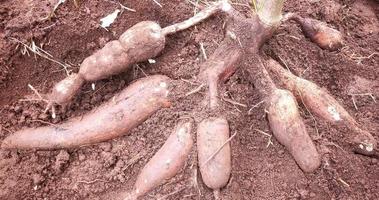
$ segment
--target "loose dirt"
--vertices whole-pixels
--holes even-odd
[[[43,113],[44,106],[43,102],[23,101],[33,94],[27,85],[31,84],[42,93],[47,93],[55,83],[65,77],[65,70],[59,65],[38,56],[24,48],[15,38],[29,45],[33,42],[59,61],[70,65],[69,70],[76,72],[81,61],[109,41],[116,38],[135,23],[144,20],[157,21],[163,26],[184,20],[194,14],[194,6],[183,0],[160,0],[161,8],[151,0],[135,1],[120,1],[124,5],[137,11],[133,12],[124,10],[107,31],[100,27],[100,19],[121,7],[116,1],[79,1],[79,7],[75,6],[74,1],[68,1],[59,7],[51,19],[46,19],[55,3],[51,0],[5,0],[0,3],[0,140],[13,132],[26,127],[35,127],[53,123],[58,123],[87,112],[109,99],[135,79],[154,74],[164,74],[182,83],[181,91],[185,94],[198,86],[185,81],[198,74],[200,64],[205,61],[200,46],[203,45],[207,54],[211,54],[223,38],[223,16],[216,16],[193,28],[169,37],[164,51],[156,59],[155,65],[147,62],[135,65],[131,71],[95,83],[95,90],[91,90],[91,83],[87,83],[66,110],[59,109],[56,120]],[[346,128],[333,126],[314,118],[303,106],[301,110],[308,130],[323,157],[321,167],[313,173],[307,174],[302,172],[285,148],[275,140],[254,130],[258,129],[271,134],[265,115],[264,107],[258,105],[248,113],[249,109],[261,101],[261,97],[243,70],[238,70],[223,87],[223,96],[248,106],[244,107],[225,103],[228,107],[227,117],[231,126],[231,133],[238,132],[232,141],[232,174],[229,183],[220,193],[224,199],[379,199],[379,159],[357,155],[347,151],[346,135],[351,134]],[[202,104],[204,94],[200,93],[188,96],[183,96],[168,109],[161,110],[126,136],[96,145],[75,149],[51,151],[0,151],[0,199],[121,199],[121,195],[131,189],[139,171],[164,142],[180,118],[188,116]],[[279,60],[298,75],[313,81],[331,92],[365,129],[379,139],[379,100],[374,101],[369,94],[379,98],[379,2],[372,0],[286,0],[285,11],[295,12],[327,22],[345,35],[345,47],[335,53],[322,50],[303,36],[299,27],[293,23],[287,23],[280,27],[274,37],[263,47],[263,51]],[[194,148],[184,170],[167,183],[151,192],[145,199],[213,199],[212,191],[203,184],[197,167],[196,152]],[[247,0],[234,1],[233,7],[245,13],[250,13]]]

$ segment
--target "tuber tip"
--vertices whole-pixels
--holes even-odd
[[[377,142],[370,133],[367,132],[362,130],[353,140],[354,149],[352,150],[356,153],[369,156],[374,155],[377,148]]]
[[[334,51],[337,50],[342,47],[343,43],[343,39],[342,35],[339,31],[332,28],[328,27],[328,25],[320,21],[314,19],[308,18],[303,18],[299,16],[293,17],[293,19],[299,23],[303,32],[304,32],[305,36],[309,38],[320,47],[323,49],[326,49],[330,51]]]

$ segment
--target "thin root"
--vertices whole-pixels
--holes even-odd
[[[184,30],[201,22],[213,15],[221,10],[226,11],[230,10],[231,9],[231,5],[226,1],[220,1],[208,7],[199,12],[194,16],[182,22],[165,27],[161,32],[165,35],[171,34]]]
[[[91,181],[87,181],[83,180],[77,181],[77,183],[81,183],[90,184],[94,183],[98,181],[105,182],[110,182],[102,179],[95,179]]]
[[[186,93],[185,96],[188,96],[199,92],[199,91],[206,85],[202,84],[196,88],[195,89],[190,91],[191,92]]]
[[[353,103],[353,104],[356,110],[358,110],[358,108],[356,102],[355,96],[368,96],[375,102],[373,103],[377,103],[375,96],[371,93],[360,93],[356,94],[348,94],[351,96]]]
[[[248,110],[248,115],[251,115],[251,113],[253,109],[258,107],[266,101],[263,100],[259,102],[253,106]]]
[[[245,104],[243,104],[228,98],[222,98],[222,100],[231,104],[240,106],[245,108],[248,106]]]
[[[256,131],[259,133],[260,133],[268,137],[268,141],[266,147],[267,149],[270,145],[274,145],[273,144],[271,139],[272,137],[273,136],[263,131],[258,129],[253,129]]]
[[[205,51],[205,49],[203,43],[200,43],[200,48],[204,58],[206,61],[208,59],[207,55]]]

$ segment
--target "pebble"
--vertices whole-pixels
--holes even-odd
[[[110,152],[112,148],[112,144],[109,142],[103,142],[105,143],[101,143],[100,146],[101,149],[106,152]]]
[[[84,161],[86,158],[87,157],[83,154],[79,154],[78,159],[79,157],[79,161]]]
[[[41,174],[33,174],[32,176],[32,180],[34,185],[38,185],[42,183],[45,179]]]

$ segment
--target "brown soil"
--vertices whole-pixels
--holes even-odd
[[[156,58],[157,64],[141,63],[130,71],[96,83],[96,91],[91,90],[91,83],[86,84],[64,113],[60,111],[56,120],[43,113],[44,104],[40,102],[20,101],[33,93],[26,86],[30,84],[43,93],[49,91],[53,84],[65,77],[65,72],[59,65],[35,55],[31,51],[27,54],[22,47],[10,38],[16,38],[28,44],[33,41],[60,61],[71,64],[70,70],[77,71],[82,60],[136,23],[143,20],[155,20],[163,26],[183,20],[193,15],[194,6],[182,0],[161,0],[162,9],[151,0],[135,1],[121,1],[138,12],[124,11],[107,31],[99,26],[99,20],[121,6],[113,1],[80,1],[78,9],[71,0],[60,6],[51,20],[45,20],[54,4],[52,0],[2,0],[0,7],[0,139],[22,128],[42,126],[47,123],[57,123],[82,114],[101,104],[132,81],[146,75],[163,74],[179,81],[189,79],[198,74],[199,66],[204,60],[199,44],[204,44],[207,54],[211,54],[223,38],[223,20],[221,16],[216,16],[193,28],[169,37],[164,51]],[[237,136],[232,140],[232,174],[229,183],[221,192],[223,199],[379,199],[379,159],[354,154],[348,151],[345,135],[352,133],[345,128],[332,126],[314,118],[302,107],[302,113],[308,130],[323,157],[322,166],[313,173],[307,174],[302,172],[285,148],[272,138],[273,145],[267,146],[269,138],[255,131],[257,129],[270,133],[263,107],[259,105],[248,114],[249,108],[260,102],[262,98],[242,70],[238,70],[223,87],[223,95],[249,106],[245,108],[229,104],[227,117],[231,125],[231,133],[237,132]],[[161,110],[126,136],[89,147],[76,149],[52,151],[0,151],[0,199],[121,199],[121,194],[131,189],[139,171],[163,143],[180,118],[189,114],[202,103],[203,93],[181,98],[171,108]],[[353,94],[371,93],[379,98],[379,2],[372,0],[298,0],[286,0],[285,11],[295,12],[327,22],[342,32],[345,37],[345,47],[335,53],[322,50],[303,36],[299,27],[292,23],[287,23],[279,28],[276,34],[263,48],[264,52],[278,58],[293,71],[329,90],[355,118],[363,127],[379,139],[379,105],[370,96]],[[155,199],[168,195],[166,199],[213,199],[211,190],[207,189],[203,183],[197,169],[195,148],[184,170],[167,183],[151,192],[145,199]],[[241,0],[233,6],[238,10],[248,13],[247,0]],[[182,92],[187,92],[197,86],[183,81]],[[353,105],[352,96],[356,102],[357,110]]]

